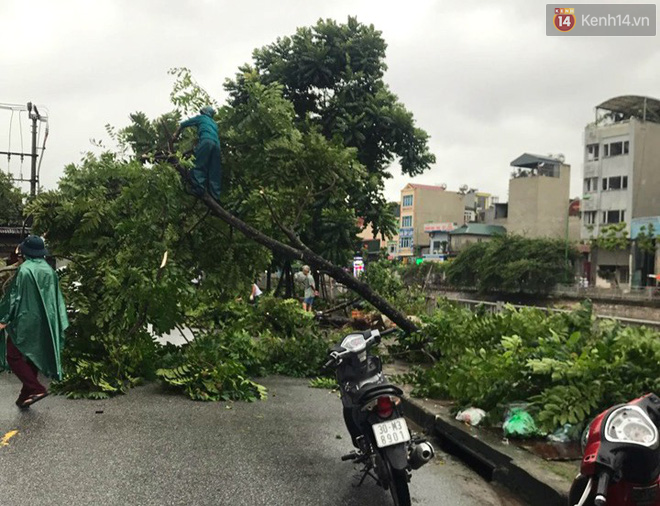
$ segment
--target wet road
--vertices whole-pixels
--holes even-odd
[[[356,473],[351,463],[340,462],[340,456],[352,449],[341,418],[339,398],[328,391],[308,388],[306,380],[272,377],[262,381],[269,389],[268,401],[253,403],[201,403],[163,392],[156,384],[137,388],[127,395],[104,401],[73,401],[55,395],[21,413],[13,404],[19,385],[13,376],[0,373],[0,438],[15,429],[19,432],[0,445],[0,503],[4,506],[155,505],[310,506],[381,506],[391,504],[391,499],[371,481],[354,489]],[[414,473],[411,488],[414,506],[495,506],[516,504],[459,463],[440,453],[435,461]]]

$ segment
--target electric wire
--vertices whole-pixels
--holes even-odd
[[[13,175],[11,168],[11,154],[13,127],[14,113],[18,112],[18,124],[20,139],[20,153],[19,180],[24,180],[23,171],[25,154],[24,147],[24,138],[22,124],[22,113],[29,113],[28,109],[25,105],[0,102],[0,110],[6,110],[11,112],[9,124],[8,135],[7,172],[9,176]],[[36,136],[38,144],[41,137],[42,127],[41,122],[45,123],[45,127],[43,141],[41,147],[36,148],[41,151],[37,168],[36,181],[39,181],[40,175],[40,171],[47,140],[49,133],[49,112],[48,108],[44,106],[40,106],[41,111],[38,115],[37,119],[39,123],[37,129]],[[40,107],[35,104],[35,108]]]

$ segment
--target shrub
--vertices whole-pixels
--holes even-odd
[[[496,236],[487,242],[475,243],[464,249],[447,268],[447,277],[449,282],[456,286],[477,287],[480,291],[525,292],[544,293],[550,291],[558,283],[568,281],[572,276],[572,269],[566,261],[566,243],[560,240],[546,239],[533,239],[512,235]],[[574,247],[569,247],[569,261],[574,261],[578,254]]]
[[[614,404],[628,401],[650,391],[660,391],[660,333],[644,327],[624,327],[612,321],[594,320],[589,302],[572,312],[548,314],[533,308],[515,309],[509,306],[499,313],[474,312],[443,302],[438,312],[426,318],[423,330],[417,334],[400,338],[396,351],[418,360],[426,358],[427,366],[415,368],[406,379],[415,385],[414,395],[444,397],[456,400],[459,407],[473,406],[501,413],[508,402],[529,401],[541,429],[551,431],[567,423],[582,426],[595,414]]]

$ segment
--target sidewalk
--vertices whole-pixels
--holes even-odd
[[[552,461],[546,460],[514,444],[508,444],[494,431],[471,426],[455,420],[450,403],[436,400],[418,399],[410,397],[411,386],[404,385],[403,409],[407,417],[426,430],[440,442],[443,450],[458,457],[486,479],[494,481],[508,488],[530,504],[548,506],[566,506],[568,502],[568,493],[573,479],[578,472],[579,461]],[[406,369],[400,365],[389,364],[384,366],[385,375],[401,374]]]

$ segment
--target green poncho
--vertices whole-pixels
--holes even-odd
[[[6,334],[8,334],[17,349],[35,364],[44,375],[58,379],[62,377],[60,354],[64,343],[64,332],[69,325],[64,300],[59,286],[57,274],[42,258],[37,259],[28,259],[19,267],[11,284],[0,302],[0,323],[8,324],[5,331],[0,331],[0,370],[7,368],[6,357]]]

